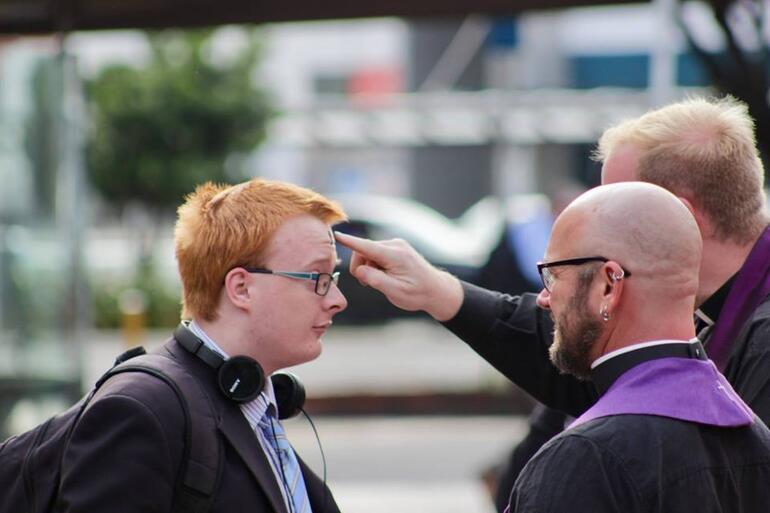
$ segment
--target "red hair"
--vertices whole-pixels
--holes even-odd
[[[210,321],[216,320],[219,299],[225,276],[233,268],[247,265],[260,266],[262,254],[275,230],[288,218],[306,213],[330,225],[346,219],[345,213],[338,204],[313,191],[289,183],[259,179],[232,186],[207,183],[199,186],[178,209],[178,217],[175,228],[175,250],[183,289],[182,318],[199,318]]]

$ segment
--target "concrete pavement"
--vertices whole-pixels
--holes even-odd
[[[492,513],[494,508],[479,478],[480,473],[489,465],[506,455],[515,440],[521,439],[525,429],[525,419],[521,417],[439,417],[337,418],[322,417],[314,419],[327,461],[327,480],[342,510],[347,513]],[[288,435],[296,449],[320,476],[323,472],[318,444],[306,420],[298,418],[285,422]]]

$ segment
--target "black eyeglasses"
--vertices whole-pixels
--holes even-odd
[[[328,294],[332,284],[338,284],[340,272],[328,273],[303,272],[276,271],[272,270],[248,267],[243,267],[248,273],[269,274],[287,277],[295,279],[306,280],[311,280],[315,281],[315,287],[314,292],[320,296],[324,296]]]
[[[550,268],[560,266],[576,266],[591,262],[601,262],[605,263],[611,261],[608,258],[600,256],[595,256],[591,257],[586,257],[561,260],[550,262],[538,262],[537,265],[538,272],[541,278],[544,288],[550,292],[555,279],[554,275],[550,270]],[[620,266],[625,276],[631,276],[631,272]]]

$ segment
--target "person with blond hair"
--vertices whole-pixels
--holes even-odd
[[[607,130],[599,141],[597,156],[603,163],[602,183],[611,183],[635,179],[660,185],[677,195],[694,214],[704,240],[703,256],[700,262],[699,288],[696,300],[699,335],[706,343],[708,353],[743,396],[766,422],[770,421],[770,323],[770,235],[767,202],[764,190],[764,170],[756,146],[753,122],[745,105],[729,97],[715,101],[695,98],[660,109]]]
[[[62,465],[59,512],[163,512],[200,509],[213,512],[338,513],[338,508],[326,485],[304,464],[287,442],[279,417],[285,405],[278,402],[271,377],[276,370],[314,360],[322,351],[321,339],[331,325],[333,317],[348,305],[337,285],[337,254],[330,226],[346,218],[340,206],[312,191],[287,183],[255,179],[233,186],[206,184],[199,186],[179,208],[175,232],[175,248],[182,285],[182,322],[168,341],[156,352],[181,370],[214,412],[211,431],[206,434],[203,452],[220,451],[212,469],[190,460],[189,424],[199,430],[207,423],[185,420],[188,415],[202,415],[194,403],[183,406],[171,386],[155,376],[131,371],[110,377],[91,400],[73,431]],[[205,508],[186,508],[177,492],[181,480],[184,486],[203,482],[211,495]]]

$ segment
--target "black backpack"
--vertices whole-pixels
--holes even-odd
[[[138,347],[120,355],[111,369],[100,378],[89,393],[75,405],[31,430],[7,440],[0,445],[0,513],[48,513],[55,510],[61,474],[62,460],[74,428],[89,402],[103,383],[112,376],[126,372],[142,372],[159,378],[174,390],[183,408],[186,419],[185,448],[173,502],[173,512],[203,513],[209,510],[220,469],[220,452],[218,440],[211,440],[216,430],[216,417],[209,398],[188,372],[173,359],[157,354],[146,354],[144,348]]]

